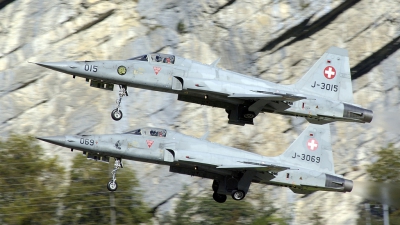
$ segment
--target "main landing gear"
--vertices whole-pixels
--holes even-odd
[[[108,190],[111,191],[116,191],[118,186],[116,182],[116,173],[118,169],[123,168],[121,159],[119,158],[115,158],[114,168],[112,172],[111,171],[112,177],[112,179],[108,182],[107,187]]]
[[[248,171],[242,175],[240,179],[239,179],[232,177],[226,177],[222,179],[218,180],[214,180],[214,181],[212,185],[212,190],[214,191],[213,195],[213,199],[217,202],[220,203],[224,203],[227,199],[227,195],[231,195],[232,199],[237,200],[235,201],[243,200],[245,197],[251,183],[252,176],[253,178],[256,171],[252,171],[248,172]]]
[[[219,194],[216,192],[213,193],[213,198],[216,202],[220,203],[224,203],[227,199],[227,196],[222,194]]]
[[[213,199],[217,202],[219,203],[223,203],[227,200],[227,196],[223,194],[218,194],[217,192],[219,188],[219,182],[216,180],[214,180],[212,186],[213,191],[214,191],[213,195]]]
[[[111,112],[111,116],[113,120],[118,121],[123,117],[122,111],[120,109],[120,104],[123,96],[128,96],[127,90],[127,86],[125,85],[119,85],[120,90],[119,91],[119,100],[118,98],[116,102],[118,107]]]
[[[226,109],[226,111],[228,114],[228,123],[231,124],[240,125],[242,126],[246,124],[254,125],[253,120],[257,115],[253,112],[248,110],[248,106],[244,105],[238,105],[234,107],[236,108],[230,109]]]
[[[240,190],[234,190],[231,195],[234,200],[238,201],[244,199],[245,195],[245,192]],[[216,192],[213,193],[213,198],[216,202],[220,203],[224,203],[227,199],[227,195],[223,194],[219,194]]]

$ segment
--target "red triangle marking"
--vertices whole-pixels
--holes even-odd
[[[150,148],[154,142],[153,140],[146,140],[148,147]]]
[[[158,74],[161,70],[161,67],[153,67],[155,74],[158,75]]]

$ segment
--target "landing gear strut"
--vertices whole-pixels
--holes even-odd
[[[116,174],[117,170],[123,167],[122,164],[122,162],[120,158],[115,158],[114,168],[112,172],[111,171],[112,177],[112,179],[108,182],[107,187],[108,190],[111,191],[116,191],[118,186],[116,182]]]
[[[123,96],[128,96],[127,90],[127,86],[125,85],[119,85],[120,90],[119,91],[119,97],[116,102],[117,104],[117,108],[112,111],[111,114],[112,119],[116,120],[114,121],[119,121],[123,116],[122,111],[120,109],[120,104]]]

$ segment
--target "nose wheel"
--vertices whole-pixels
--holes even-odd
[[[107,185],[107,189],[110,191],[116,191],[118,186],[116,182],[115,181],[113,182],[114,181],[109,181]]]
[[[128,96],[127,90],[127,86],[125,85],[119,85],[120,90],[119,91],[119,97],[116,102],[118,107],[111,112],[111,116],[113,120],[118,121],[121,119],[122,119],[123,115],[122,111],[120,109],[120,104],[124,96]]]
[[[111,171],[112,177],[112,179],[108,182],[107,187],[108,190],[111,191],[116,191],[118,186],[116,182],[116,174],[117,170],[123,167],[122,164],[122,162],[120,158],[115,158],[114,168],[112,172]]]
[[[111,116],[113,120],[118,121],[123,117],[123,115],[122,111],[118,108],[116,109],[115,109],[111,112]]]

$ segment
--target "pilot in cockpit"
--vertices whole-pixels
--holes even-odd
[[[163,62],[169,64],[173,64],[174,63],[173,60],[174,62],[174,57],[172,56],[168,57],[166,57]]]

